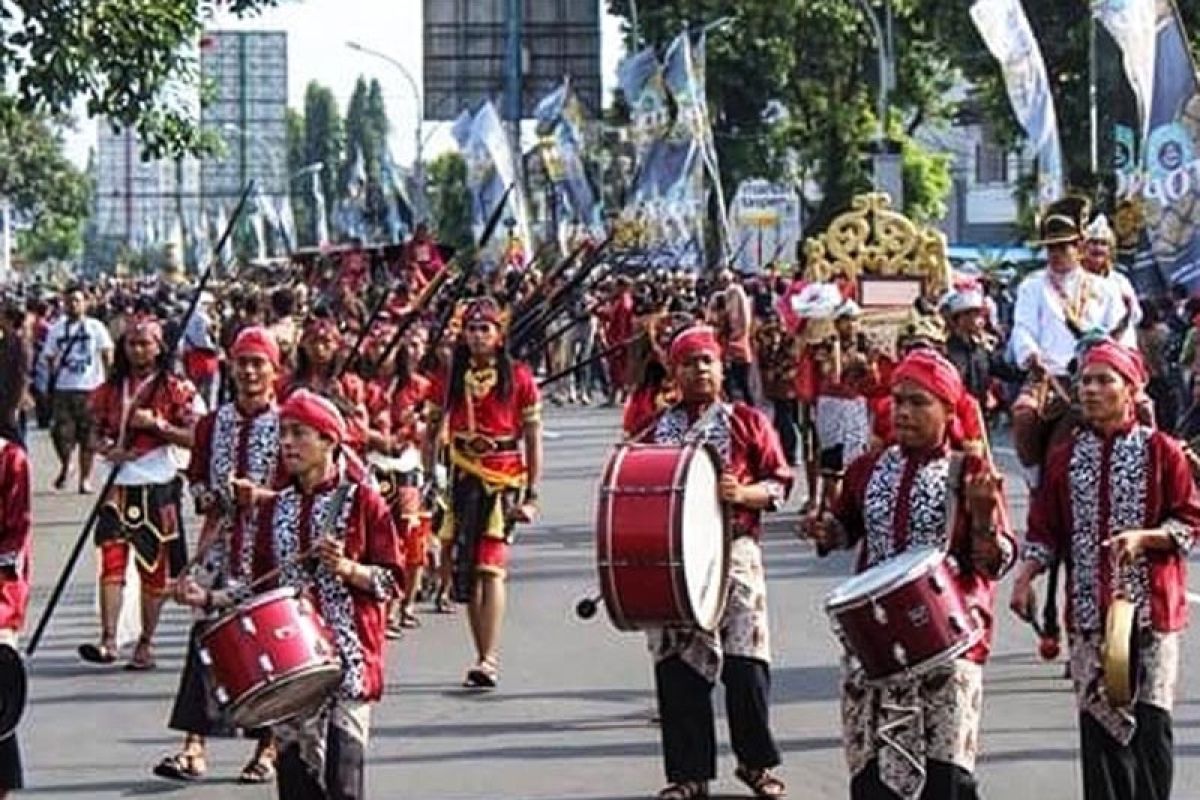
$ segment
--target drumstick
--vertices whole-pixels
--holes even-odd
[[[278,565],[252,581],[246,586],[247,590],[252,590],[278,577],[284,569],[294,565],[310,557],[315,553],[319,546],[320,538],[303,550],[295,554]]]

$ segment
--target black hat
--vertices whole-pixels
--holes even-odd
[[[14,648],[6,644],[0,644],[0,740],[7,738],[15,731],[26,705],[27,689],[26,673],[22,659]]]
[[[1048,205],[1039,220],[1039,239],[1031,243],[1035,247],[1077,242],[1083,238],[1084,230],[1091,211],[1091,201],[1079,196],[1069,196]]]

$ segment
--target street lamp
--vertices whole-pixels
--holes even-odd
[[[353,41],[347,41],[346,46],[353,50],[382,60],[399,70],[412,93],[415,108],[416,120],[414,137],[415,145],[415,153],[413,171],[418,190],[417,203],[423,207],[426,193],[425,173],[423,155],[425,140],[423,134],[423,102],[420,90],[416,81],[409,70],[398,60],[382,52],[372,49]]]

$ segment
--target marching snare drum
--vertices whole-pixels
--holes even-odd
[[[292,588],[283,588],[256,596],[228,612],[200,636],[199,660],[211,671],[217,701],[227,707],[233,724],[245,728],[262,727],[311,711],[320,705],[339,684],[343,672],[327,627],[308,598]]]
[[[718,492],[720,460],[708,445],[618,445],[604,469],[597,506],[596,544],[600,591],[612,623],[620,630],[637,630],[687,623],[709,631],[716,629],[726,600],[730,542],[728,518]]]
[[[985,632],[959,591],[952,562],[943,551],[935,548],[920,548],[889,559],[843,582],[827,597],[825,606],[835,631],[850,653],[861,665],[868,680],[878,682],[901,676],[917,675],[952,661],[978,643]]]

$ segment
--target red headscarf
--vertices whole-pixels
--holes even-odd
[[[1100,364],[1110,367],[1136,388],[1141,390],[1149,379],[1140,352],[1111,341],[1104,341],[1089,348],[1084,355],[1080,367],[1081,371],[1090,366]]]
[[[278,371],[281,361],[280,350],[274,337],[269,330],[261,326],[252,326],[244,329],[238,334],[230,350],[230,355],[235,359],[245,356],[256,355],[267,359]]]
[[[347,436],[347,427],[342,415],[331,401],[306,389],[298,389],[289,396],[280,409],[280,419],[293,421],[311,428],[340,444]]]
[[[669,352],[669,359],[672,366],[676,366],[691,357],[699,353],[709,353],[719,360],[721,356],[721,348],[714,329],[706,325],[695,325],[684,330],[675,336],[671,344]]]
[[[983,436],[981,425],[982,417],[978,402],[965,388],[957,368],[943,356],[931,349],[923,348],[911,352],[901,361],[892,374],[893,384],[907,380],[915,383],[939,399],[951,409],[953,417],[951,424],[953,430],[965,440],[981,440]]]

